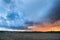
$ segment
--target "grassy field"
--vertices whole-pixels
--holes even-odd
[[[60,33],[34,33],[30,32],[32,33],[24,32],[26,33],[18,32],[0,32],[0,40],[60,40]]]

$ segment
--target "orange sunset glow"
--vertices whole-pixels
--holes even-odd
[[[50,23],[46,23],[48,22],[43,23],[43,25],[39,25],[29,26],[28,29],[32,29],[30,30],[35,31],[40,32],[38,31],[42,32],[53,31],[60,31],[60,21],[56,21],[58,22]]]

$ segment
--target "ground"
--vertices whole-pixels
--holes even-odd
[[[60,40],[59,36],[60,38],[60,33],[31,33],[33,32],[29,33],[27,32],[23,33],[17,32],[0,32],[0,40]]]

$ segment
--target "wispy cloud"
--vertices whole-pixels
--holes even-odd
[[[0,27],[0,31],[17,31],[21,32],[30,31],[32,30],[26,30],[28,29],[24,30],[19,29],[21,30],[16,29],[12,29],[3,27]]]
[[[29,26],[28,29],[30,29],[32,31],[42,32],[53,31],[60,31],[60,21],[57,21],[53,23],[47,22],[43,23],[43,25],[37,25]]]

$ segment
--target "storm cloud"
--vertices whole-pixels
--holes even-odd
[[[3,27],[15,29],[16,28],[17,29],[21,28],[19,29],[26,29],[28,26],[30,26],[38,24],[39,25],[43,23],[44,22],[48,21],[49,22],[53,22],[59,20],[60,20],[60,0],[0,0],[0,27]],[[25,28],[25,27],[26,27],[26,28]]]

